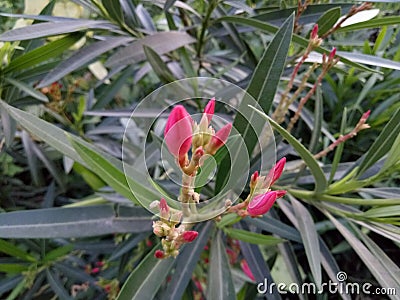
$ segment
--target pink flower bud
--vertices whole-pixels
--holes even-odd
[[[336,54],[336,48],[334,47],[330,53],[329,56],[328,61],[333,61],[334,58]]]
[[[214,113],[215,107],[215,98],[212,98],[207,104],[204,110],[204,113],[206,114],[209,124],[211,121]]]
[[[162,218],[167,219],[169,218],[169,208],[167,203],[165,199],[163,197],[160,201],[159,207],[160,209],[160,214]]]
[[[284,196],[287,192],[288,191],[282,190],[278,190],[274,192],[278,193],[277,194],[277,198],[280,198]]]
[[[164,254],[165,255],[163,251],[161,250],[156,250],[154,254],[155,257],[159,259],[160,259],[164,258]]]
[[[254,197],[250,202],[247,208],[247,211],[250,216],[256,216],[264,214],[269,211],[269,210],[273,205],[275,201],[277,198],[277,194],[275,191],[271,191],[264,194],[261,194]]]
[[[272,177],[271,185],[273,185],[280,177],[282,173],[286,162],[286,158],[284,157],[280,160],[279,160],[275,166],[271,171],[273,172]]]
[[[372,110],[369,110],[363,114],[361,119],[366,120],[367,120],[370,115],[371,111]]]
[[[244,259],[242,259],[240,263],[242,269],[245,274],[253,281],[255,281],[255,278],[249,266],[248,265],[247,261]]]
[[[207,147],[208,152],[213,155],[214,154],[215,154],[218,149],[224,145],[227,140],[229,135],[232,128],[232,125],[233,124],[229,123],[223,127],[217,132],[215,134],[211,139]]]
[[[197,238],[198,234],[198,232],[196,231],[185,231],[184,233],[183,231],[182,237],[184,241],[188,243],[193,241]]]
[[[175,156],[180,158],[184,157],[191,147],[192,141],[192,120],[190,116],[186,110],[182,105],[178,105],[174,107],[169,116],[165,127],[164,134],[165,142],[171,154]]]
[[[250,184],[250,188],[253,188],[251,189],[255,188],[255,187],[257,183],[258,177],[259,179],[259,175],[258,171],[256,171],[251,175]]]
[[[318,24],[315,24],[310,35],[311,40],[312,39],[316,39],[318,36]]]
[[[100,268],[96,267],[92,269],[91,272],[92,274],[96,274],[100,272]]]

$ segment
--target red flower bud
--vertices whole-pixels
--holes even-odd
[[[333,61],[334,58],[336,54],[336,48],[334,47],[331,52],[330,52],[328,61]]]
[[[254,197],[250,202],[247,208],[247,211],[250,216],[256,216],[264,214],[269,211],[269,210],[273,205],[275,201],[277,198],[277,194],[275,191],[271,191],[264,194],[261,194]]]
[[[182,237],[184,241],[188,243],[193,241],[197,238],[198,234],[198,232],[196,231],[185,231],[184,233],[183,231]]]
[[[160,210],[160,214],[162,218],[167,219],[169,216],[169,208],[167,203],[165,199],[163,197],[160,201],[159,206]]]
[[[214,113],[215,107],[215,98],[212,98],[207,104],[204,110],[204,113],[206,114],[209,124],[211,121]]]
[[[315,24],[310,35],[311,40],[312,39],[316,39],[318,36],[318,24]]]
[[[165,128],[164,133],[165,142],[171,154],[177,157],[184,157],[191,147],[192,141],[192,120],[190,116],[186,110],[182,105],[176,105],[169,115]]]
[[[165,255],[163,251],[161,250],[156,250],[154,254],[155,257],[159,259],[160,259],[164,258],[164,254]]]

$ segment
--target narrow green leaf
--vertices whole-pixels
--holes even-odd
[[[310,152],[294,137],[282,127],[268,116],[264,113],[257,109],[252,107],[256,112],[260,114],[263,118],[269,121],[272,126],[281,134],[281,136],[287,140],[299,154],[304,161],[310,169],[314,177],[315,181],[315,188],[314,190],[316,194],[321,194],[326,190],[327,186],[327,181],[324,173],[318,163]]]
[[[380,172],[383,172],[394,166],[398,165],[400,162],[400,134],[399,134],[393,144],[389,152],[382,168]]]
[[[325,12],[318,20],[317,22],[318,26],[318,35],[321,36],[333,27],[341,15],[341,8],[339,7],[334,7]]]
[[[42,93],[36,90],[25,83],[20,81],[14,80],[16,79],[8,78],[6,76],[5,81],[14,86],[20,90],[31,96],[36,99],[44,102],[48,102],[48,98]]]
[[[391,25],[398,25],[400,22],[400,16],[388,16],[380,18],[376,18],[363,22],[339,28],[338,32],[357,31],[362,29],[375,28]]]
[[[57,57],[74,44],[81,38],[81,34],[72,34],[59,39],[58,39],[43,46],[35,49],[16,58],[11,60],[10,64],[4,68],[4,73],[19,71],[31,67],[47,60],[53,57]]]
[[[164,6],[164,11],[166,11],[171,7],[173,6],[176,1],[177,0],[166,0]]]
[[[143,45],[146,45],[150,47],[160,55],[164,54],[179,48],[188,44],[196,42],[196,40],[188,34],[184,32],[169,31],[167,32],[158,32],[135,41],[119,50],[109,57],[105,64],[106,67],[115,67],[127,65],[131,64],[136,63],[145,59],[146,57],[144,52]]]
[[[7,254],[13,257],[19,258],[29,262],[35,262],[36,260],[33,256],[20,249],[20,248],[9,242],[0,239],[0,252]]]
[[[394,114],[389,121],[375,141],[369,149],[359,167],[357,173],[358,177],[362,174],[382,157],[389,152],[394,142],[400,134],[400,107]]]
[[[102,41],[96,42],[86,47],[82,48],[75,52],[72,56],[65,60],[47,74],[45,78],[39,83],[38,87],[43,87],[48,85],[58,80],[64,76],[77,69],[82,67],[91,62],[99,56],[104,53],[129,42],[133,39],[129,37],[110,37]]]
[[[273,246],[278,244],[284,241],[284,240],[275,237],[257,233],[252,232],[245,230],[229,228],[230,229],[227,228],[223,229],[225,233],[231,237],[231,238],[243,241],[249,243],[262,245]]]
[[[48,269],[47,268],[46,273],[47,280],[52,289],[60,299],[67,300],[73,300],[73,296],[72,298],[64,286],[57,273],[56,275],[52,270]]]
[[[169,273],[175,262],[174,258],[162,259],[158,259],[153,256],[159,245],[157,245],[141,262],[128,277],[123,286],[116,300],[153,300],[161,285]]]
[[[0,272],[2,272],[10,274],[20,274],[23,272],[28,270],[29,269],[29,265],[18,264],[14,263],[0,263]]]
[[[73,250],[74,246],[71,244],[70,244],[60,247],[59,247],[47,253],[43,259],[44,262],[51,262],[56,260],[59,258],[64,256],[68,254]]]
[[[294,19],[294,15],[291,15],[285,22],[276,34],[265,51],[256,68],[247,89],[248,94],[254,98],[248,97],[244,97],[241,102],[238,109],[241,112],[236,115],[233,125],[243,138],[248,154],[251,155],[258,141],[258,138],[265,125],[263,121],[259,119],[254,111],[248,105],[255,105],[259,104],[261,108],[265,113],[269,112],[270,108],[278,86],[282,72],[286,64],[286,59],[289,48],[292,35]],[[216,191],[220,191],[228,179],[225,175],[231,161],[237,161],[239,153],[235,153],[234,157],[230,159],[227,157],[224,158],[218,171],[216,182]]]
[[[138,207],[132,208],[129,214],[119,217],[118,218],[112,206],[108,205],[101,205],[97,206],[80,207],[62,208],[54,208],[33,210],[4,213],[0,214],[0,237],[7,238],[59,238],[82,237],[102,235],[111,233],[142,232],[151,231],[151,220],[152,216],[147,210]],[[10,251],[10,255],[17,255],[22,258],[27,255],[23,252],[17,252],[14,246]],[[36,261],[33,257],[28,256],[24,259],[30,261]],[[0,249],[4,241],[0,240]]]
[[[370,218],[376,218],[395,217],[400,216],[400,205],[391,205],[393,206],[378,207],[370,209],[362,214],[362,216]]]
[[[204,248],[209,240],[209,236],[212,230],[214,222],[211,221],[206,223],[201,223],[201,225],[195,228],[199,233],[199,234],[195,241],[189,244],[186,244],[184,248],[177,258],[176,268],[175,269],[174,274],[169,282],[166,290],[163,294],[165,299],[169,299],[173,300],[178,299],[182,299],[183,294],[192,277],[192,275],[198,263],[201,254],[204,250]]]
[[[374,66],[387,68],[391,69],[400,70],[400,62],[398,62],[391,60],[372,55],[368,55],[366,54],[349,52],[341,51],[337,51],[336,54],[340,57],[346,58],[347,60],[352,61],[355,63],[360,63]]]
[[[119,2],[120,1],[106,0],[102,0],[101,2],[106,10],[108,14],[111,18],[119,23],[121,23],[123,20],[123,14],[121,6]]]
[[[229,263],[224,244],[221,236],[221,232],[219,230],[217,234],[213,240],[211,245],[208,278],[209,279],[207,289],[207,299],[222,299],[227,300],[232,299],[236,299]]]
[[[138,204],[145,202],[149,204],[153,201],[160,198],[160,196],[147,186],[142,185],[126,175],[123,171],[114,165],[100,153],[88,147],[77,138],[71,136],[71,143],[81,157],[90,168],[94,172],[116,191],[132,201]],[[137,199],[137,195],[140,195],[141,201],[140,203]],[[129,175],[133,174],[133,170],[129,170]],[[130,189],[135,187],[134,192]]]
[[[216,22],[223,21],[236,23],[249,26],[265,31],[272,33],[276,33],[279,29],[278,27],[270,24],[253,19],[241,17],[233,16],[226,16],[218,19]],[[372,72],[378,72],[375,70],[367,67],[358,63],[352,61],[339,55],[340,61],[348,65],[356,68],[362,70]],[[309,41],[297,34],[293,34],[292,38],[293,42],[305,48],[307,47]],[[322,54],[329,54],[330,50],[320,47],[316,47],[315,51]]]
[[[290,198],[292,205],[297,221],[298,229],[302,238],[303,243],[308,262],[316,284],[320,288],[321,286],[322,279],[321,266],[321,259],[318,236],[312,217],[306,208],[297,200],[293,197]]]
[[[392,288],[397,286],[395,281],[382,264],[377,257],[371,253],[368,249],[354,234],[335,218],[329,213],[325,211],[325,213],[332,222],[347,241],[353,249],[361,259],[375,278],[383,287],[388,288]],[[395,296],[390,299],[396,299]]]
[[[14,29],[6,32],[0,35],[0,41],[14,41],[29,40],[37,38],[56,35],[69,33],[73,32],[80,31],[92,28],[105,28],[105,25],[112,25],[106,21],[86,20],[82,19],[78,20],[68,20],[68,21],[48,22],[35,24],[28,26]]]
[[[162,82],[167,83],[168,83],[172,82],[176,80],[166,64],[158,54],[158,53],[151,48],[151,47],[144,45],[143,44],[143,48],[148,61],[152,67],[153,71],[155,72]]]

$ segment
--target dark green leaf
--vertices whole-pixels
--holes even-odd
[[[116,300],[152,300],[156,294],[175,262],[174,258],[162,259],[158,259],[153,256],[159,245],[157,245],[141,262],[133,271],[125,282]]]
[[[19,258],[29,262],[35,262],[36,260],[33,256],[20,249],[20,248],[9,242],[0,239],[0,252],[3,253],[7,254],[13,257]],[[1,223],[4,220],[0,220]]]
[[[82,48],[77,51],[70,57],[61,63],[54,69],[49,72],[43,80],[39,83],[38,88],[43,87],[48,85],[58,80],[64,76],[77,69],[82,67],[91,62],[95,59],[100,55],[110,50],[119,46],[127,43],[133,39],[126,37],[111,37],[113,38],[108,38],[102,41],[96,42],[86,47]]]
[[[67,300],[73,300],[73,297],[69,294],[61,280],[58,275],[51,270],[47,268],[46,273],[47,280],[52,289],[60,299]]]
[[[20,90],[24,92],[28,95],[31,96],[36,99],[44,102],[48,102],[48,98],[42,93],[36,90],[25,83],[11,78],[5,78],[5,81],[14,86]]]
[[[80,237],[101,235],[119,232],[145,232],[151,230],[151,219],[152,215],[144,209],[140,208],[132,208],[132,212],[130,216],[118,217],[112,207],[108,205],[100,206],[77,207],[65,208],[54,208],[4,213],[0,214],[0,237],[7,238],[41,238]],[[13,251],[14,255],[19,252]]]
[[[29,26],[14,29],[6,32],[0,35],[0,41],[15,41],[28,40],[43,37],[49,36],[69,33],[89,29],[98,28],[102,28],[106,27],[109,23],[105,21],[87,20],[73,20],[69,19],[68,21],[50,22],[34,24]]]
[[[235,294],[229,263],[225,248],[224,243],[221,236],[221,232],[219,230],[217,234],[213,240],[211,245],[208,278],[207,295],[207,299],[236,299]]]
[[[146,45],[150,47],[160,55],[164,54],[188,44],[195,42],[196,40],[186,33],[184,32],[168,31],[170,32],[159,32],[139,40],[135,41],[123,48],[119,50],[108,59],[105,64],[108,67],[115,67],[122,66],[135,63],[144,60],[146,57],[144,52],[143,45]]]
[[[195,241],[189,244],[187,244],[177,258],[177,264],[175,269],[174,274],[169,282],[166,291],[162,294],[165,294],[165,299],[181,299],[186,288],[191,279],[191,277],[197,264],[201,254],[203,252],[206,245],[213,226],[213,222],[206,222],[195,228],[199,233],[199,234]]]
[[[162,82],[167,83],[168,83],[172,82],[176,80],[166,64],[158,54],[158,53],[151,48],[151,47],[144,45],[143,44],[143,48],[148,61],[152,67],[153,71],[155,72]]]
[[[341,15],[341,8],[339,7],[334,7],[336,8],[332,8],[327,11],[318,19],[317,23],[319,27],[318,28],[318,35],[321,36],[333,27]]]

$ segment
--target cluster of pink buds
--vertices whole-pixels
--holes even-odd
[[[286,162],[286,158],[283,158],[277,162],[277,164],[270,171],[266,176],[259,176],[257,171],[251,176],[250,185],[250,199],[246,210],[247,214],[253,217],[265,214],[267,212],[268,212],[273,205],[276,199],[283,197],[287,192],[283,190],[271,191],[270,186],[274,184],[280,177],[283,171]]]
[[[313,48],[319,47],[322,44],[323,40],[323,39],[319,37],[318,33],[319,27],[318,29],[318,24],[315,24],[311,32],[310,37],[310,43],[311,43]]]
[[[232,124],[227,124],[216,133],[210,124],[214,113],[215,105],[215,99],[213,98],[208,103],[205,108],[201,121],[197,124],[182,105],[178,105],[174,107],[169,116],[164,131],[164,137],[166,145],[169,151],[177,160],[184,173],[188,175],[194,175],[199,165],[201,157],[206,154],[213,155],[224,145],[231,131]],[[189,162],[188,153],[191,148],[193,155]]]
[[[163,250],[156,250],[155,257],[159,258],[176,257],[179,253],[179,249],[182,244],[189,243],[195,240],[198,234],[197,231],[186,230],[185,225],[181,225],[176,227],[180,222],[181,212],[177,211],[173,211],[168,205],[165,199],[161,199],[160,201],[155,201],[151,204],[151,208],[158,208],[160,215],[160,220],[153,222],[153,233],[158,236],[162,238],[162,244]]]

